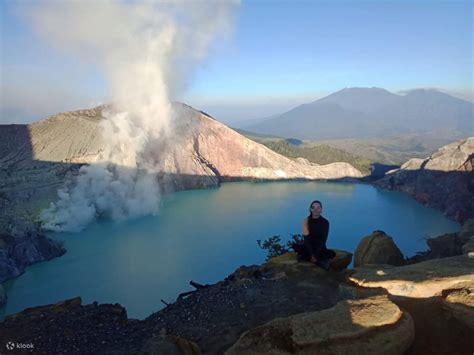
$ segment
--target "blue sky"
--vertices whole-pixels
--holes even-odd
[[[466,96],[472,94],[473,86],[473,10],[471,1],[356,1],[244,1],[238,9],[232,35],[226,38],[218,38],[210,50],[209,55],[197,69],[187,91],[182,96],[183,100],[228,122],[260,117],[283,111],[301,103],[308,102],[345,87],[382,87],[394,92],[406,89],[425,87],[440,88]],[[1,17],[2,115],[0,122],[31,120],[66,109],[75,109],[101,102],[107,98],[107,86],[101,73],[96,67],[53,49],[33,33],[32,29],[15,12],[16,2],[7,1],[0,4]],[[11,118],[5,118],[5,110]],[[42,98],[46,91],[49,97]]]

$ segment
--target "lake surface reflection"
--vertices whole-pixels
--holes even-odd
[[[460,226],[444,217],[441,212],[421,206],[411,198],[401,193],[378,190],[369,185],[344,183],[298,182],[256,183],[227,183],[216,189],[178,192],[163,198],[160,214],[122,223],[102,221],[77,234],[57,233],[49,236],[64,240],[67,253],[59,258],[32,266],[20,277],[5,284],[8,296],[7,306],[0,311],[0,316],[17,312],[27,307],[53,303],[63,299],[81,296],[84,304],[96,301],[100,303],[119,303],[126,307],[129,317],[143,318],[163,307],[161,299],[171,303],[179,293],[193,289],[187,283],[192,280],[202,283],[215,283],[235,270],[238,266],[262,263],[266,253],[258,248],[256,240],[279,234],[285,241],[294,233],[300,233],[302,219],[308,214],[309,203],[316,198],[324,203],[323,214],[331,223],[328,247],[343,249],[353,252],[361,238],[378,229],[391,235],[404,254],[410,256],[426,248],[423,238],[460,230]]]

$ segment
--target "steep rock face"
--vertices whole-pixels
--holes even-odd
[[[28,232],[27,234],[14,236],[7,234],[0,234],[0,284],[4,281],[14,277],[18,276],[24,272],[25,267],[34,263],[47,260],[63,255],[65,250],[60,242],[49,239],[42,235],[35,232]]]
[[[376,182],[376,186],[392,190],[402,191],[411,195],[418,201],[423,204],[440,209],[448,216],[462,223],[469,218],[474,218],[474,136],[445,146],[424,160],[416,159],[409,160],[398,169],[390,172],[382,179]]]
[[[245,137],[203,113],[199,113],[188,107],[184,112],[188,117],[192,118],[188,125],[195,125],[182,140],[179,144],[175,144],[164,161],[170,162],[173,157],[173,164],[165,164],[164,173],[176,173],[194,175],[208,174],[217,176],[222,181],[245,179],[277,180],[284,179],[337,179],[347,177],[362,177],[362,173],[347,163],[334,163],[326,165],[305,164],[292,160],[272,151],[268,148]]]
[[[403,255],[390,236],[389,236],[382,231],[374,231],[372,234],[363,238],[356,249],[354,259],[354,266],[356,267],[364,265],[373,264],[402,265],[404,261]]]
[[[20,275],[28,265],[62,255],[65,251],[61,244],[47,238],[39,232],[39,225],[37,221],[39,211],[57,198],[57,190],[71,177],[75,176],[82,164],[95,160],[100,152],[99,135],[97,130],[98,116],[103,108],[69,113],[63,113],[29,125],[0,125],[0,206],[0,282]]]

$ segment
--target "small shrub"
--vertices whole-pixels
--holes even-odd
[[[285,244],[287,245],[281,243],[281,238],[278,234],[267,239],[262,242],[262,240],[257,240],[257,243],[260,248],[264,250],[267,250],[267,254],[266,258],[267,262],[270,258],[282,255],[294,249],[292,247],[293,243],[303,243],[303,237],[299,234],[293,234],[290,240]]]

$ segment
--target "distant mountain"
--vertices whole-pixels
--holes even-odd
[[[432,89],[428,90],[423,89],[413,90],[404,95],[398,95],[381,88],[347,88],[310,103],[301,105],[287,112],[243,128],[248,131],[265,134],[304,139],[368,138],[413,133],[439,132],[444,135],[457,135],[461,132],[465,135],[474,134],[474,127],[473,104]]]

